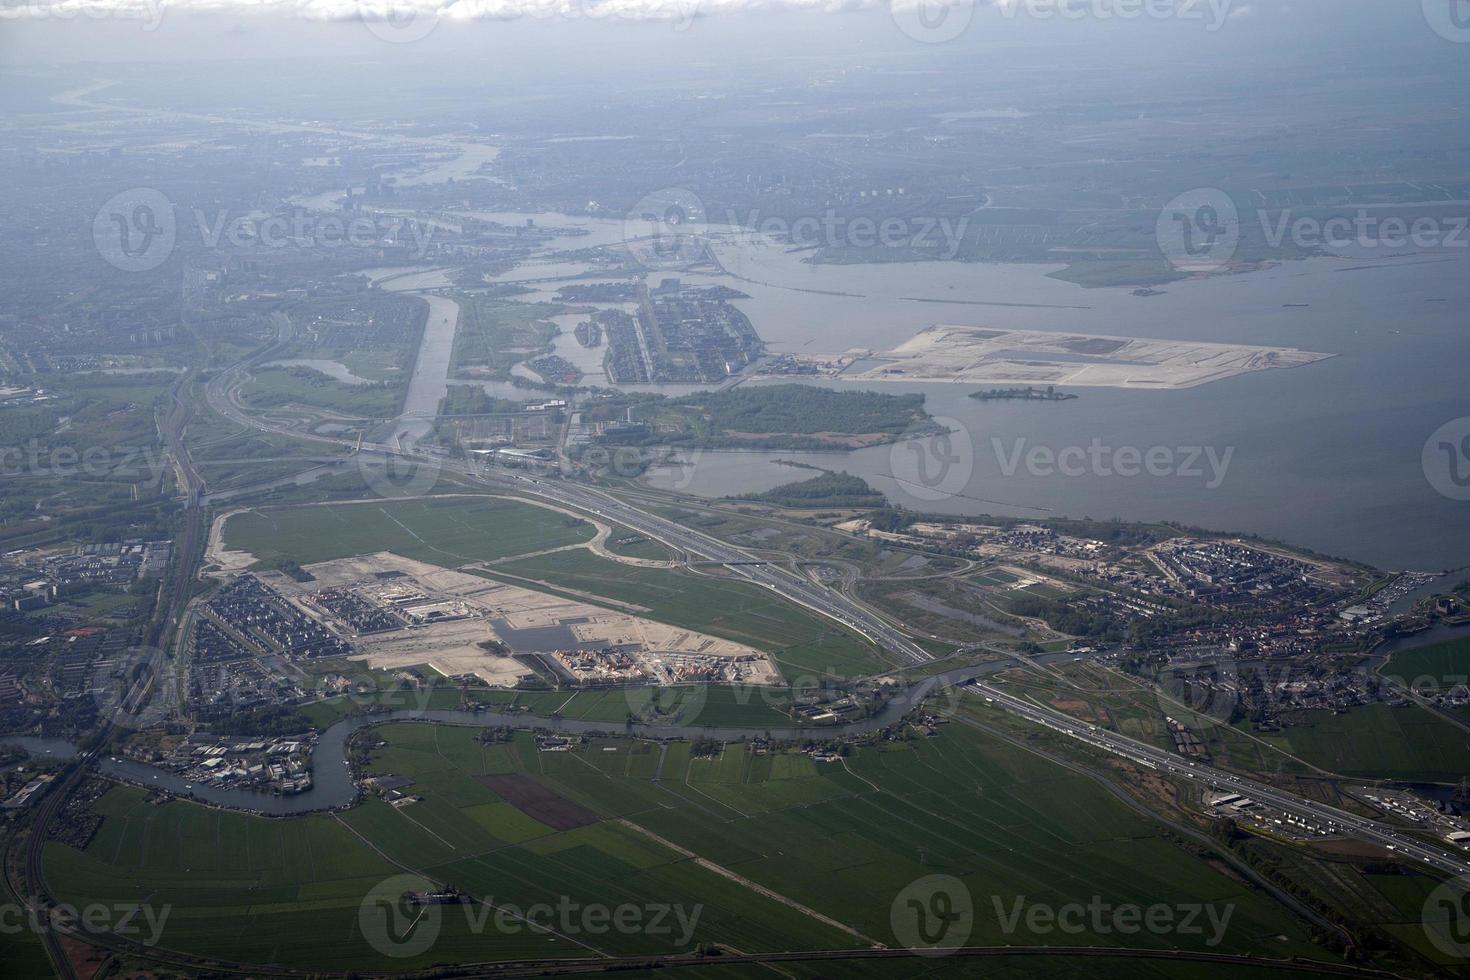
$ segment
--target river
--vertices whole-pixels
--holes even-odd
[[[1015,660],[1006,660],[958,668],[924,679],[890,700],[876,716],[841,726],[776,729],[685,724],[659,725],[603,722],[533,716],[516,712],[407,709],[342,719],[324,730],[311,760],[313,787],[305,792],[289,796],[193,784],[169,770],[130,760],[105,758],[98,765],[104,773],[141,786],[155,788],[215,805],[275,816],[294,815],[346,806],[356,801],[357,792],[346,762],[346,743],[353,733],[370,725],[394,722],[424,722],[473,727],[509,727],[520,731],[541,730],[571,734],[619,734],[658,739],[712,738],[735,742],[762,733],[779,740],[795,740],[811,736],[834,737],[867,734],[893,724],[934,692],[953,694],[961,683],[1018,665]],[[75,754],[75,747],[61,740],[0,736],[0,743],[21,744],[29,751],[63,758]],[[1054,653],[1030,658],[1041,663],[1080,659],[1076,654]]]

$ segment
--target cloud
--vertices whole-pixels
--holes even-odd
[[[697,18],[728,13],[795,11],[833,13],[872,9],[891,9],[895,16],[940,19],[957,12],[965,21],[983,11],[1006,20],[1071,21],[1080,19],[1101,21],[1146,19],[1209,20],[1215,26],[1229,18],[1255,17],[1264,6],[1285,11],[1289,0],[0,0],[0,19],[142,19],[155,25],[167,14],[285,15],[315,22],[355,21],[384,25],[427,24],[522,20],[671,21],[686,25]],[[1322,0],[1294,0],[1313,4]]]
[[[682,20],[716,13],[779,10],[834,12],[880,6],[883,0],[0,0],[0,19],[144,19],[157,21],[165,13],[219,13],[232,15],[283,14],[317,22],[360,21],[371,23],[427,19],[441,23],[533,19],[637,20],[641,21]]]

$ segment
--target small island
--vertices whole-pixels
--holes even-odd
[[[1018,387],[987,389],[971,393],[969,397],[979,400],[1014,400],[1063,401],[1077,399],[1077,394],[1056,391],[1053,386],[1048,385],[1043,388],[1028,385],[1024,387]]]

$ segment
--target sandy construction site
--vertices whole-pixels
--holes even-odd
[[[878,382],[911,382],[1159,389],[1185,389],[1255,371],[1296,367],[1334,356],[1288,348],[1040,331],[1018,331],[971,326],[939,325],[927,329],[894,350],[857,358],[844,354],[836,376],[845,381]],[[824,363],[835,363],[831,355],[806,355]]]
[[[397,668],[426,663],[447,676],[474,674],[493,686],[510,686],[530,671],[514,658],[491,652],[480,645],[492,640],[519,654],[616,648],[653,659],[673,654],[704,658],[742,660],[749,674],[773,682],[779,677],[768,655],[738,643],[620,611],[496,581],[383,552],[305,566],[315,580],[301,584],[280,573],[262,573],[262,579],[322,621],[328,622],[349,638],[373,668]],[[402,620],[404,627],[359,635],[310,598],[314,593],[343,589]]]

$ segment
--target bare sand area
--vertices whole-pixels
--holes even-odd
[[[802,355],[796,358],[836,369],[834,376],[844,381],[949,383],[1027,386],[1108,387],[1138,389],[1185,389],[1256,371],[1297,367],[1325,359],[1334,355],[1287,348],[1043,331],[1021,331],[957,325],[938,325],[925,330],[893,350],[865,355]]]
[[[752,672],[774,679],[778,676],[767,655],[743,644],[597,605],[381,552],[304,566],[314,581],[300,583],[284,575],[268,574],[270,585],[348,637],[373,668],[397,668],[426,663],[447,676],[473,674],[496,686],[511,685],[529,672],[523,664],[482,645],[492,641],[516,653],[550,653],[557,650],[615,648],[650,657],[673,655],[743,660]],[[343,591],[402,622],[402,627],[357,635],[314,596]]]

